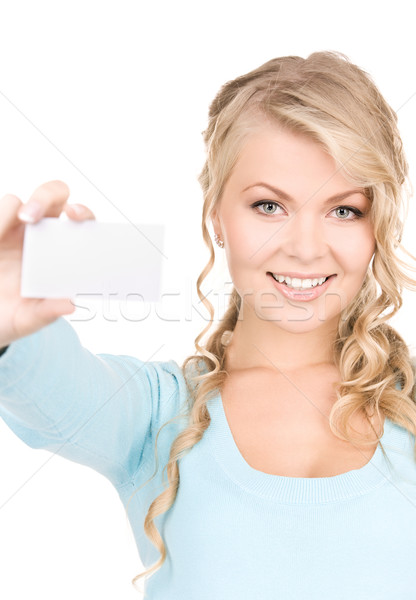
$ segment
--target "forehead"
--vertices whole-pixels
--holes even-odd
[[[323,195],[328,196],[352,187],[335,161],[323,147],[306,135],[288,130],[274,124],[267,123],[261,126],[254,132],[247,136],[243,144],[236,162],[225,187],[234,191],[241,190],[260,181],[268,183],[284,190],[295,197],[311,193],[311,188],[315,188],[313,192],[321,191]]]

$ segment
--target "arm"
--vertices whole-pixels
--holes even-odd
[[[129,356],[95,355],[82,346],[76,333],[65,319],[60,319],[29,336],[13,341],[0,359],[0,415],[11,429],[30,447],[46,449],[96,469],[119,487],[132,477],[140,467],[146,444],[154,447],[155,436],[161,424],[179,412],[179,403],[186,393],[185,385],[180,368],[175,362],[146,362]]]

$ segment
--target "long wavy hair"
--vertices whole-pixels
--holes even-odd
[[[228,375],[225,366],[227,346],[239,316],[241,299],[236,289],[232,289],[227,310],[204,344],[201,340],[213,325],[214,311],[212,304],[201,290],[201,285],[215,264],[215,252],[208,229],[209,221],[220,200],[224,186],[247,139],[259,123],[266,120],[307,136],[323,147],[333,158],[347,180],[365,189],[370,201],[376,248],[360,292],[340,314],[337,336],[333,349],[334,362],[340,373],[340,382],[335,389],[337,399],[331,410],[329,420],[331,430],[339,438],[363,445],[375,442],[350,435],[349,419],[355,412],[362,412],[368,416],[383,415],[416,436],[415,374],[408,347],[402,337],[386,322],[401,308],[403,287],[416,291],[416,281],[406,274],[402,267],[416,270],[397,256],[398,247],[416,260],[401,244],[404,221],[408,214],[411,185],[408,179],[408,167],[397,125],[397,115],[384,99],[369,74],[355,65],[342,52],[314,52],[306,59],[296,56],[287,56],[273,59],[246,74],[224,84],[210,105],[208,127],[203,133],[207,153],[205,163],[198,179],[203,191],[202,235],[211,256],[197,279],[197,293],[210,315],[210,322],[195,339],[195,353],[183,362],[182,369],[188,388],[187,425],[172,443],[166,468],[168,479],[167,488],[151,502],[144,523],[145,534],[162,554],[156,563],[133,579],[133,584],[141,577],[150,576],[161,567],[166,558],[166,547],[154,523],[155,517],[169,510],[175,500],[179,485],[179,460],[199,442],[211,422],[206,402],[221,389]],[[401,391],[396,388],[396,381],[400,381]],[[157,459],[157,435],[155,449]]]

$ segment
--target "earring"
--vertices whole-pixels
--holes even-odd
[[[224,346],[228,346],[232,340],[233,332],[229,330],[225,330],[221,337],[221,344]]]
[[[215,234],[214,237],[214,239],[217,244],[220,248],[222,248],[224,247],[224,243],[220,238],[218,234]]]

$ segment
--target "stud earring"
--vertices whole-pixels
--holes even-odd
[[[233,332],[229,330],[225,330],[221,337],[221,344],[224,346],[228,346],[232,340]]]
[[[224,243],[220,238],[218,234],[215,234],[214,237],[214,239],[217,244],[220,248],[222,248],[224,247]]]

